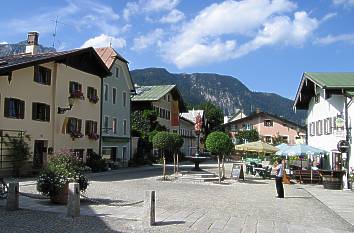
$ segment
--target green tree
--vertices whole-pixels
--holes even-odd
[[[178,172],[178,166],[179,158],[178,160],[179,154],[180,153],[178,153],[180,149],[183,145],[184,141],[181,135],[174,133],[170,133],[171,141],[171,146],[172,146],[171,150],[173,154],[174,166],[174,173]]]
[[[230,155],[231,151],[232,151],[234,146],[231,140],[228,135],[223,132],[217,131],[216,131],[209,134],[206,140],[206,146],[207,150],[216,155],[217,155],[218,159],[219,178],[219,182],[221,181],[221,177],[224,177],[225,175],[224,161],[225,157],[226,156]],[[223,175],[221,175],[220,164],[220,156],[222,156],[222,165]]]
[[[279,145],[283,143],[288,143],[288,141],[281,136],[280,135],[278,132],[277,135],[272,138],[272,142],[274,143],[271,143],[275,146]]]
[[[156,111],[152,110],[137,110],[131,113],[132,132],[137,132],[139,136],[140,136],[144,139],[148,137],[149,132],[153,131],[157,126],[158,124],[156,120],[157,120],[157,115]]]
[[[165,153],[166,151],[171,149],[172,147],[172,138],[170,133],[162,131],[163,132],[160,132],[156,133],[152,140],[153,147],[157,149],[159,149],[160,152],[162,152],[163,164],[163,179],[165,179],[166,173],[166,162]]]
[[[260,137],[258,131],[255,129],[251,130],[248,130],[240,131],[239,130],[236,136],[238,143],[245,143],[245,141],[250,142],[252,142],[260,140]]]
[[[207,120],[208,124],[206,135],[210,133],[211,132],[216,131],[221,129],[221,125],[223,122],[223,116],[224,118],[223,112],[220,108],[210,102],[205,102],[207,103],[203,103],[198,107],[201,109],[205,111],[205,113],[204,113]]]

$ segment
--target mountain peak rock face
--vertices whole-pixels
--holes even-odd
[[[196,73],[188,74],[184,73],[178,74],[169,73],[165,68],[147,68],[145,69],[131,70],[133,81],[139,85],[166,85],[175,84],[180,91],[185,102],[194,105],[209,101],[221,108],[225,115],[231,115],[235,113],[237,109],[243,109],[246,114],[249,114],[257,108],[259,108],[263,111],[279,116],[302,125],[304,124],[305,114],[304,110],[296,113],[292,110],[293,101],[273,93],[255,92],[250,91],[244,84],[237,79],[231,76],[209,73]]]
[[[21,41],[21,42],[14,44],[0,44],[0,57],[5,56],[13,55],[23,53],[25,53],[26,49],[27,41]],[[38,48],[38,53],[54,52],[57,51],[53,48],[49,47],[45,47],[41,45],[39,45]]]

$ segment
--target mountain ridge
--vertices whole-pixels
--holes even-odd
[[[232,115],[238,109],[243,109],[246,114],[249,114],[257,108],[259,108],[263,111],[282,117],[299,124],[304,125],[305,112],[301,111],[296,113],[292,110],[293,101],[287,98],[283,97],[276,93],[260,92],[252,91],[238,79],[229,75],[224,75],[212,73],[175,73],[171,73],[164,68],[145,68],[133,70],[131,72],[134,83],[141,85],[164,85],[175,84],[179,89],[185,102],[196,105],[206,101],[209,101],[221,108],[225,115]]]

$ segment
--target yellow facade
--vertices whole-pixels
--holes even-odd
[[[85,120],[92,120],[97,122],[98,134],[100,127],[100,100],[95,104],[90,102],[87,98],[87,87],[90,86],[96,88],[99,98],[101,95],[101,78],[60,63],[52,62],[40,65],[51,70],[51,85],[44,85],[34,81],[34,66],[13,71],[11,83],[8,82],[7,76],[0,76],[0,129],[5,130],[17,130],[24,131],[31,137],[30,146],[32,153],[34,152],[34,142],[39,140],[43,141],[45,149],[43,160],[44,164],[47,158],[47,152],[53,151],[54,154],[62,149],[84,149],[84,155],[89,148],[98,153],[99,151],[99,140],[95,140],[89,139],[86,135],[81,138],[72,139],[70,135],[63,131],[63,125],[66,117],[74,117],[82,120],[82,126],[81,133],[85,134]],[[16,98],[25,101],[25,110],[24,119],[18,119],[8,118],[4,116],[5,98]],[[82,84],[82,89],[85,99],[76,99],[72,108],[73,109],[62,114],[57,114],[58,107],[68,107],[69,85],[70,80]],[[32,102],[44,103],[50,106],[50,122],[32,120]]]

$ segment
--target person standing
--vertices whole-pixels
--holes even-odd
[[[277,194],[278,194],[277,198],[284,198],[284,190],[282,180],[283,182],[283,166],[282,159],[279,159],[278,162],[278,164],[276,168],[276,174],[275,178]]]

